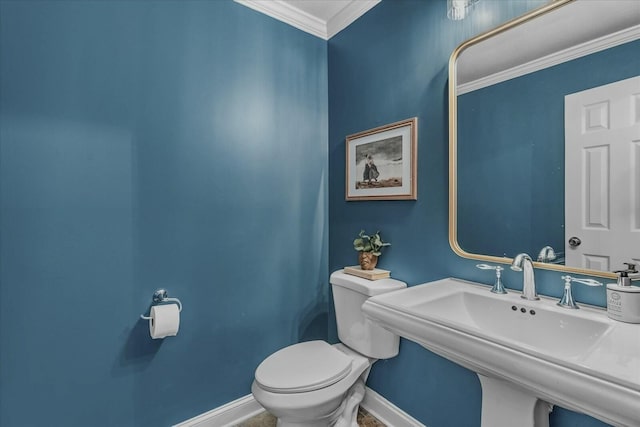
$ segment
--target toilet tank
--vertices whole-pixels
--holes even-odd
[[[361,307],[369,297],[406,288],[406,283],[390,278],[372,281],[344,273],[342,269],[331,274],[330,281],[332,285],[333,297],[335,307],[337,328],[340,341],[347,346],[365,356],[378,359],[387,359],[397,355],[399,348],[399,337],[383,328],[376,325],[364,317]]]

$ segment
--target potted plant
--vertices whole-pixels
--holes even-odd
[[[354,242],[354,249],[359,252],[359,264],[363,270],[373,270],[376,266],[378,258],[381,254],[382,248],[390,245],[391,244],[383,241],[378,230],[374,235],[370,235],[365,234],[365,230],[361,230]]]

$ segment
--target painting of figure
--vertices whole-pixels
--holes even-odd
[[[408,119],[346,136],[346,200],[351,201],[380,200],[417,200],[417,117]]]
[[[402,136],[396,136],[394,137],[356,146],[356,174],[363,179],[357,181],[356,188],[369,188],[398,187],[402,187]]]

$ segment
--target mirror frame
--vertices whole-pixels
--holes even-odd
[[[575,0],[557,0],[552,3],[548,4],[507,22],[493,29],[472,38],[459,45],[453,52],[449,61],[449,88],[448,92],[449,102],[449,243],[454,252],[461,257],[487,262],[510,264],[513,259],[511,258],[472,253],[467,252],[459,245],[457,237],[457,112],[457,60],[461,53],[470,47],[496,35],[518,26],[573,2]],[[532,262],[535,268],[592,276],[616,279],[616,273],[539,262]]]

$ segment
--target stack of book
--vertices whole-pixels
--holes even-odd
[[[359,266],[348,266],[343,268],[345,273],[353,275],[370,280],[377,280],[391,277],[390,276],[390,271],[376,268],[372,270],[364,270]]]

